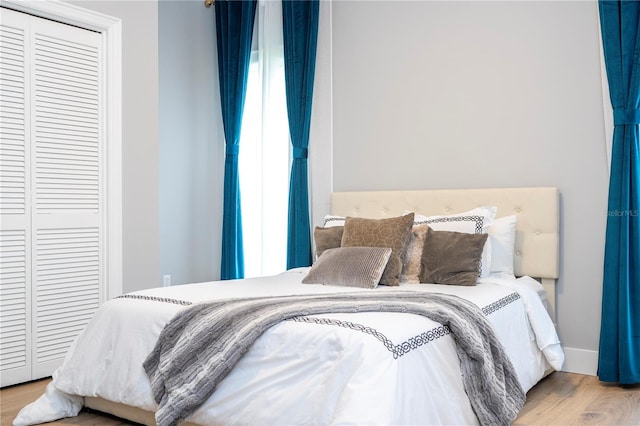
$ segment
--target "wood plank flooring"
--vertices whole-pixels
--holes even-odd
[[[560,372],[555,372],[543,380],[528,393],[526,404],[513,426],[532,425],[556,426],[573,425],[591,425],[640,426],[640,386],[623,388],[618,386],[600,383],[596,377]],[[42,394],[49,378],[0,390],[0,425],[9,426],[21,408]],[[92,411],[82,411],[78,417],[59,420],[48,425],[71,425],[116,426],[133,425],[133,423]]]
[[[536,385],[527,395],[527,403],[513,425],[593,425],[640,426],[640,386],[621,387],[616,385],[601,383],[596,377],[567,373],[555,372]]]

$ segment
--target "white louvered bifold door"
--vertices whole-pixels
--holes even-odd
[[[101,302],[102,264],[102,210],[100,192],[102,181],[101,130],[100,126],[102,77],[101,72],[100,35],[93,32],[37,18],[31,27],[31,71],[33,86],[31,94],[32,171],[31,202],[32,206],[33,358],[33,375],[37,377],[49,374],[59,365],[71,343],[93,315]]]
[[[29,40],[27,16],[15,13],[7,14],[3,11],[0,27],[0,370],[2,386],[31,379],[31,271],[30,254],[31,250],[30,205],[30,174],[29,111],[26,103],[30,93],[26,48]]]
[[[30,335],[26,344],[30,347],[31,379],[47,376],[61,363],[70,345],[95,312],[103,299],[103,287],[105,280],[103,239],[105,219],[103,201],[103,139],[101,126],[102,104],[102,68],[101,37],[98,33],[34,17],[29,17],[24,55],[26,81],[24,122],[25,132],[24,154],[26,221],[29,225],[24,227],[25,273],[25,298],[31,297],[25,310],[30,317]],[[19,263],[18,237],[13,228],[5,230],[3,209],[2,261],[5,262],[5,245],[7,262]],[[5,199],[18,206],[20,183],[13,184],[13,174],[9,177],[6,198],[3,174],[3,208]],[[18,171],[19,148],[7,162]],[[3,9],[2,24],[8,14]],[[20,114],[13,112],[7,121]],[[13,15],[25,16],[8,10]],[[3,81],[3,103],[5,87]],[[3,319],[3,341],[5,336]]]

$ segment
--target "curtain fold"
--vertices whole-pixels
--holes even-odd
[[[221,265],[220,279],[244,278],[244,261],[242,231],[242,222],[239,183],[238,162],[239,143],[250,59],[251,45],[256,4],[256,0],[215,2],[216,30],[221,105],[224,131],[226,143],[224,185],[224,196]]]
[[[614,112],[614,125],[605,248],[602,312],[599,353],[598,375],[601,381],[625,384],[640,383],[640,163],[639,149],[640,97],[640,1],[599,0],[599,7],[601,32],[610,96]]]
[[[319,7],[319,0],[282,0],[283,22],[285,77],[287,100],[287,107],[291,139],[293,147],[293,158],[290,181],[287,247],[287,269],[311,265],[311,237],[309,211],[308,170],[308,149],[317,42]]]

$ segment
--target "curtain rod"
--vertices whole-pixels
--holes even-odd
[[[204,0],[204,3],[205,7],[209,8],[210,7],[213,5],[215,0]]]

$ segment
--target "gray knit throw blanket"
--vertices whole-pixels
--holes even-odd
[[[525,395],[519,384],[516,373],[490,323],[477,306],[457,296],[409,291],[373,291],[365,292],[307,296],[290,296],[244,299],[235,299],[195,304],[177,313],[164,328],[153,350],[143,364],[150,381],[155,400],[159,405],[156,416],[158,426],[176,425],[191,414],[211,396],[217,386],[262,333],[277,323],[293,317],[327,313],[390,312],[422,315],[448,327],[456,344],[465,389],[475,413],[482,425],[510,425],[525,402]]]

